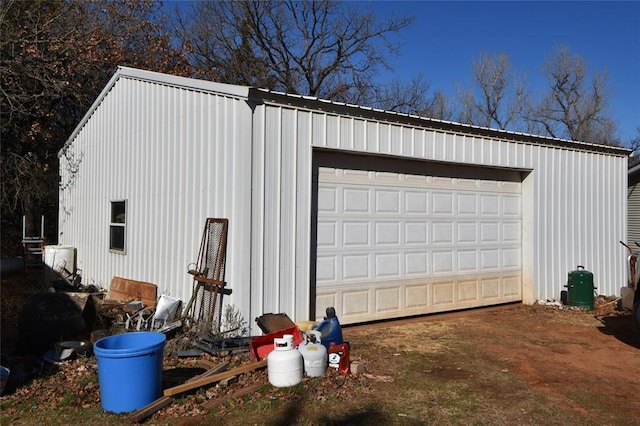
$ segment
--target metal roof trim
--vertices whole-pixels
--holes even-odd
[[[206,80],[172,75],[158,72],[143,70],[135,68],[121,66],[116,73],[121,76],[129,77],[156,83],[182,87],[189,89],[198,90],[222,94],[245,99],[248,98],[250,87],[223,83]]]
[[[336,114],[347,110],[349,114],[362,116],[366,113],[372,117],[383,121],[396,122],[401,122],[419,127],[488,137],[524,143],[543,145],[587,151],[606,153],[621,156],[628,156],[632,150],[620,147],[581,142],[519,132],[494,129],[455,122],[390,111],[374,108],[332,101],[315,97],[283,93],[266,89],[252,88],[250,92],[250,97],[258,98],[267,102],[271,101],[277,104],[302,106],[312,110],[324,105],[328,105],[334,108]],[[306,102],[312,103],[308,106]]]

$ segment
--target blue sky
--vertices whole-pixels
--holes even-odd
[[[485,1],[371,1],[371,5],[380,17],[391,12],[415,16],[415,22],[401,33],[402,56],[395,61],[397,77],[409,79],[420,73],[430,84],[430,90],[440,90],[451,97],[456,95],[456,85],[469,85],[472,60],[482,52],[508,54],[514,68],[525,75],[533,94],[544,82],[539,71],[548,57],[552,55],[554,45],[565,45],[584,58],[590,71],[606,69],[612,92],[609,107],[610,114],[617,123],[619,137],[625,143],[637,134],[636,127],[640,126],[640,1],[613,2],[585,1],[577,2],[540,1],[534,2],[510,1],[489,2]]]
[[[398,41],[402,42],[401,57],[392,59],[395,67],[393,74],[381,75],[381,81],[395,76],[408,81],[419,74],[430,83],[430,91],[440,90],[450,97],[456,97],[456,86],[470,84],[472,61],[482,52],[508,54],[514,69],[525,76],[533,95],[539,93],[545,82],[539,72],[556,45],[567,45],[571,52],[583,56],[590,71],[606,69],[612,93],[608,112],[617,124],[617,135],[624,144],[639,134],[635,129],[640,126],[640,1],[462,1],[401,1],[379,0],[364,1],[346,0],[347,3],[371,6],[381,19],[391,13],[414,16],[415,20],[412,25],[402,31]],[[171,11],[175,5],[186,6],[190,2],[185,0],[164,0],[165,6]]]

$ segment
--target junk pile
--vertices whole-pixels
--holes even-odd
[[[64,362],[93,356],[94,344],[103,337],[133,331],[151,331],[168,334],[183,328],[180,313],[181,300],[165,295],[157,296],[157,287],[153,284],[114,276],[108,291],[100,290],[92,286],[72,291],[57,291],[53,288],[29,294],[16,314],[16,337],[10,342],[3,339],[2,354],[3,379],[2,392],[7,393]],[[3,287],[3,292],[9,287]]]
[[[126,412],[134,411],[128,416],[130,421],[139,422],[161,409],[171,404],[176,395],[202,387],[209,386],[240,375],[266,368],[268,381],[273,387],[287,387],[299,385],[305,376],[311,378],[324,376],[328,368],[332,368],[344,375],[350,374],[349,343],[343,340],[341,327],[333,307],[326,309],[327,316],[323,322],[311,324],[311,329],[303,331],[285,314],[266,314],[256,318],[256,322],[264,334],[260,336],[232,339],[212,339],[194,340],[196,347],[204,348],[203,340],[209,344],[203,350],[211,354],[220,354],[224,348],[232,352],[248,351],[252,362],[228,370],[228,363],[221,363],[199,375],[191,378],[180,384],[166,388],[161,393],[157,389],[157,384],[147,397],[146,405],[140,401],[137,407],[131,407],[131,398],[121,401],[110,401],[116,406],[102,407],[109,411]],[[179,357],[196,357],[202,354],[195,351],[181,351],[173,353]],[[245,393],[254,391],[262,384],[255,384],[241,391]],[[215,400],[204,403],[207,407],[211,407],[219,402]],[[120,377],[118,381],[121,385],[128,377]],[[153,372],[153,377],[162,373]],[[156,383],[153,379],[147,383]],[[125,409],[124,404],[130,404]],[[218,348],[213,347],[217,342]]]
[[[320,377],[324,375],[328,367],[333,368],[346,375],[350,373],[349,348],[349,343],[343,341],[342,332],[340,324],[333,307],[326,308],[327,315],[324,320],[307,331],[303,331],[284,314],[267,314],[255,319],[259,326],[265,334],[252,340],[250,347],[250,353],[253,360],[258,361],[267,358],[267,365],[269,382],[274,386],[281,387],[295,386],[301,382],[304,375],[311,377]]]
[[[6,354],[3,347],[0,393],[12,392],[35,377],[64,366],[68,361],[83,361],[97,371],[101,406],[106,411],[116,413],[131,413],[129,420],[137,422],[170,404],[175,395],[219,382],[266,367],[268,382],[275,387],[297,386],[305,378],[323,377],[329,368],[345,376],[350,373],[349,344],[343,340],[342,329],[334,308],[327,308],[324,320],[319,323],[306,321],[296,325],[285,313],[262,315],[255,320],[263,335],[246,337],[248,330],[242,318],[223,331],[223,297],[232,293],[224,279],[226,240],[228,220],[211,218],[206,220],[197,262],[187,269],[193,280],[192,296],[183,311],[181,299],[165,295],[159,295],[156,284],[114,276],[107,291],[90,286],[80,287],[81,280],[61,282],[70,286],[63,289],[51,286],[45,291],[32,294],[23,307],[18,320],[19,341],[16,350]],[[167,360],[198,359],[205,355],[217,357],[234,356],[237,362],[245,354],[245,363],[230,369],[228,361],[213,365],[203,373],[166,387]],[[232,316],[225,311],[226,327]]]
[[[57,307],[62,300],[73,314],[50,310],[51,303],[34,302],[30,315],[22,315],[35,323],[39,321],[49,331],[56,330],[47,347],[41,343],[37,349],[43,352],[31,372],[20,368],[7,357],[3,356],[1,392],[14,392],[21,384],[25,384],[35,375],[64,369],[68,362],[82,362],[97,373],[100,402],[104,411],[128,415],[127,420],[138,422],[171,404],[176,395],[223,382],[264,368],[269,384],[275,387],[287,387],[299,385],[306,378],[323,378],[329,369],[346,377],[351,371],[349,343],[344,341],[340,324],[334,308],[327,308],[325,319],[319,323],[307,322],[296,324],[284,313],[263,315],[254,320],[264,334],[257,336],[222,337],[211,333],[205,333],[194,322],[187,327],[187,320],[180,314],[180,301],[172,298],[160,296],[154,306],[149,306],[150,300],[123,301],[118,294],[118,289],[153,288],[126,280],[129,285],[121,285],[123,279],[117,278],[112,287],[115,291],[108,295],[91,295],[87,297],[64,300],[61,293],[46,293]],[[235,361],[235,368],[227,360],[213,365],[201,374],[171,381],[174,372],[167,365],[182,365],[180,360],[205,364],[212,356]],[[97,312],[103,314],[105,310],[118,313],[110,330],[88,328]],[[267,384],[257,376],[252,385],[242,392],[249,392]],[[179,347],[178,341],[187,343],[182,350],[171,350]],[[208,401],[212,405],[220,402]],[[92,329],[90,336],[85,333]]]

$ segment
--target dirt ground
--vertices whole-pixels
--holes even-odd
[[[548,397],[565,410],[564,414],[596,424],[640,424],[640,337],[634,332],[629,312],[617,312],[613,306],[596,307],[595,311],[579,311],[551,306],[539,306],[512,305],[504,307],[430,317],[422,321],[435,322],[456,328],[456,339],[467,339],[481,355],[502,366],[501,372],[513,373],[531,389]],[[465,369],[465,360],[460,360],[443,373],[455,376]],[[611,417],[611,422],[601,422],[608,414],[618,413],[623,415]],[[500,388],[492,390],[498,393],[505,390]],[[405,336],[407,342],[411,342],[411,336]]]
[[[630,312],[616,310],[616,299],[599,299],[594,311],[576,310],[554,305],[510,305],[408,319],[399,321],[344,327],[343,332],[351,347],[351,361],[361,365],[361,373],[344,376],[330,369],[325,377],[304,379],[300,385],[290,388],[275,388],[268,383],[266,369],[241,375],[227,385],[215,384],[176,397],[175,401],[143,421],[152,425],[229,424],[310,424],[489,424],[494,425],[535,424],[640,425],[640,338],[633,330]],[[80,357],[54,366],[39,363],[40,375],[10,388],[0,399],[0,421],[1,425],[58,424],[127,424],[127,416],[106,413],[101,409],[95,357]],[[228,361],[234,366],[251,363],[247,353],[238,353],[214,357],[206,354],[196,359],[169,356],[178,340],[171,340],[165,349],[163,389],[174,386],[222,361]],[[21,359],[14,346],[16,313],[30,291],[39,290],[2,277],[2,359]]]

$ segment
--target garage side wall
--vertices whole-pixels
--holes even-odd
[[[226,281],[234,294],[224,302],[234,303],[249,318],[249,280],[250,214],[251,110],[246,101],[240,98],[121,76],[61,155],[61,172],[59,242],[76,246],[83,282],[107,288],[114,275],[158,284],[158,292],[177,296],[186,304],[191,296],[192,282],[187,272],[188,265],[197,259],[206,217],[229,217]],[[126,253],[113,253],[109,249],[110,202],[126,200]]]
[[[259,247],[254,247],[253,278],[264,285],[252,295],[255,309],[267,312],[286,312],[297,320],[310,319],[310,269],[312,194],[312,162],[314,149],[385,156],[517,170],[522,172],[523,236],[523,302],[532,303],[539,299],[559,299],[567,280],[567,274],[580,264],[593,273],[598,294],[615,295],[625,280],[625,253],[618,241],[626,235],[626,158],[585,149],[579,150],[478,136],[471,134],[454,133],[359,116],[352,116],[288,106],[266,104],[256,108],[254,137],[255,141],[254,158],[259,167],[254,174],[254,237],[259,239]]]

